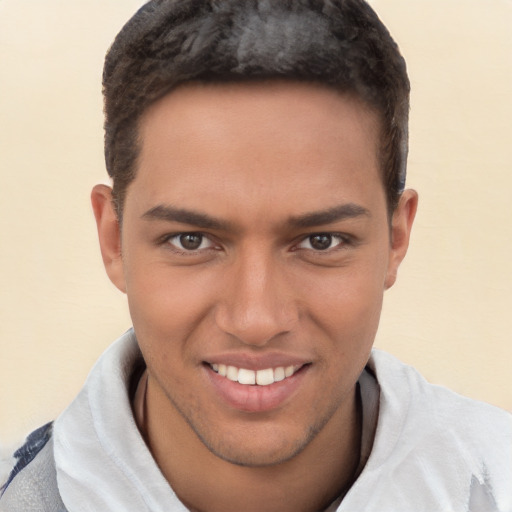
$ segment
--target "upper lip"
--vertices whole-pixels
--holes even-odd
[[[204,362],[210,364],[222,364],[255,371],[271,368],[294,366],[303,366],[312,362],[311,361],[294,355],[279,353],[268,353],[259,355],[240,353],[226,353],[224,354],[217,354],[205,359]]]

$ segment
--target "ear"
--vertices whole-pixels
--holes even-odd
[[[390,245],[390,255],[385,283],[385,289],[389,288],[395,283],[399,266],[406,254],[409,243],[410,235],[418,204],[418,195],[416,191],[409,189],[403,192],[396,208],[393,214],[391,222]]]
[[[112,188],[101,184],[94,187],[91,194],[91,201],[96,221],[102,257],[106,271],[110,279],[115,286],[124,293],[126,293],[121,246],[121,237],[120,226],[117,215],[115,211],[112,199]]]

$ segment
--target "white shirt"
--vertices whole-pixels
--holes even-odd
[[[369,458],[363,470],[340,504],[336,504],[338,512],[512,512],[512,416],[492,406],[467,399],[441,387],[428,384],[415,370],[382,351],[374,350],[367,367],[375,374],[380,390],[377,425]],[[92,370],[82,391],[56,421],[54,427],[54,450],[59,491],[68,512],[96,512],[100,510],[112,512],[187,512],[157,467],[134,422],[128,389],[134,364],[141,357],[133,331],[129,331],[106,351]],[[371,423],[371,415],[364,412],[369,397],[376,395],[360,380],[363,400],[363,418]]]

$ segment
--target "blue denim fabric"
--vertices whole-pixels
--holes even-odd
[[[37,455],[43,448],[51,437],[53,426],[53,422],[50,422],[31,433],[27,438],[26,443],[13,454],[17,461],[5,485],[0,488],[0,497],[2,496],[7,488],[13,480]]]

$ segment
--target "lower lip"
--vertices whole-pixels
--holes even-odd
[[[270,411],[279,407],[285,403],[297,390],[309,369],[309,365],[304,366],[292,376],[280,381],[267,386],[251,385],[245,385],[231,381],[215,372],[209,365],[205,365],[206,372],[210,382],[221,399],[231,407],[244,412],[253,413]]]

